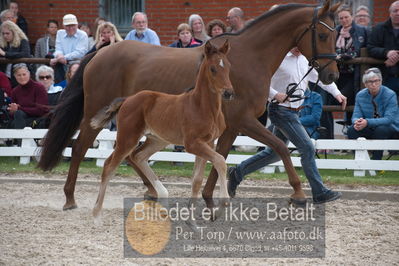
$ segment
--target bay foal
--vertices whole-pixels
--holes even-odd
[[[229,49],[229,43],[227,41],[218,49],[209,42],[205,44],[204,57],[199,71],[194,89],[188,92],[178,95],[172,95],[151,91],[142,91],[127,98],[117,98],[109,106],[97,113],[91,122],[91,126],[96,129],[103,127],[118,111],[117,124],[117,135],[115,149],[105,162],[103,170],[99,194],[93,212],[95,218],[99,215],[102,207],[106,187],[111,176],[122,160],[126,158],[130,164],[143,173],[149,180],[156,191],[158,198],[168,198],[168,192],[148,165],[149,157],[169,144],[184,145],[188,153],[196,154],[192,184],[192,199],[194,200],[200,197],[200,190],[203,178],[206,161],[210,161],[217,171],[220,181],[220,187],[221,205],[226,205],[228,198],[226,172],[227,167],[224,157],[214,150],[214,141],[222,134],[226,127],[224,116],[222,110],[222,96],[227,99],[231,99],[234,92],[229,78],[230,64],[226,56]],[[147,138],[143,145],[138,146],[139,141],[144,134]]]

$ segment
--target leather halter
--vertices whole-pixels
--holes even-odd
[[[322,25],[332,32],[336,29],[331,27],[327,24],[318,18],[318,12],[321,7],[319,6],[314,9],[312,22],[301,34],[295,44],[298,44],[306,33],[311,29],[312,47],[312,57],[309,61],[309,65],[310,67],[307,72],[298,83],[291,83],[287,85],[286,92],[286,96],[283,102],[287,101],[290,98],[289,102],[295,102],[304,99],[304,96],[294,94],[298,89],[299,85],[312,70],[313,68],[320,71],[324,70],[328,65],[335,61],[337,57],[337,53],[329,54],[320,54],[317,52],[316,33],[316,24],[321,24]],[[317,60],[320,59],[330,59],[326,64],[321,67]],[[316,86],[320,79],[318,79],[314,87]],[[273,99],[272,102],[277,102],[277,100]]]
[[[309,61],[309,65],[315,69],[319,69],[320,65],[317,60],[320,59],[331,59],[328,63],[321,68],[321,70],[328,66],[331,63],[336,60],[337,56],[337,54],[336,53],[326,54],[319,54],[317,51],[316,32],[317,34],[316,28],[316,24],[320,24],[324,26],[331,31],[331,32],[335,30],[335,29],[331,27],[327,24],[319,19],[318,16],[318,12],[320,8],[320,6],[314,9],[313,17],[312,19],[312,23],[305,29],[296,42],[298,44],[306,33],[310,30],[311,30],[312,46],[312,57]]]

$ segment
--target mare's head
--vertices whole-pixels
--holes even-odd
[[[207,73],[206,75],[216,92],[222,94],[223,98],[229,100],[233,98],[234,92],[233,87],[229,78],[230,70],[231,65],[227,58],[227,54],[230,48],[228,40],[226,40],[224,44],[220,48],[216,48],[209,40],[205,45],[205,62],[202,63],[205,64],[205,70]]]
[[[319,77],[322,82],[328,84],[338,79],[339,74],[335,60],[336,60],[335,42],[336,38],[336,34],[334,20],[334,15],[340,4],[340,2],[333,6],[330,5],[330,0],[327,0],[324,6],[315,8],[309,16],[312,18],[312,22],[302,33],[299,37],[296,43],[301,52],[308,58],[310,63],[319,73]]]

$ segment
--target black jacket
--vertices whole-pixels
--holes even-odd
[[[399,50],[399,35],[395,37],[392,25],[391,18],[386,21],[378,24],[374,27],[372,29],[368,44],[367,46],[369,55],[375,58],[386,60],[388,51],[393,50]],[[398,62],[395,66],[386,68],[384,65],[381,67],[384,77],[388,75],[399,75],[399,67]]]

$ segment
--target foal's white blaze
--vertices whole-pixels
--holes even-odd
[[[219,64],[223,69],[224,67],[223,59],[220,59],[220,62]]]

